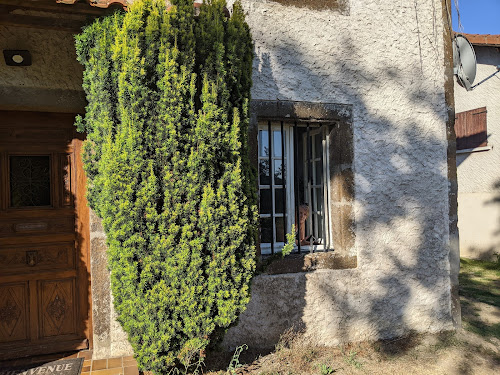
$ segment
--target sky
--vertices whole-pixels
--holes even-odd
[[[452,10],[453,30],[474,34],[500,34],[500,0],[449,0],[452,4]],[[454,1],[458,3],[458,7],[463,30],[459,30],[457,12],[456,13]]]

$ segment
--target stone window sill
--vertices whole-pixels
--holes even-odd
[[[273,259],[268,265],[264,267],[262,274],[271,275],[278,274],[308,272],[323,269],[352,269],[357,267],[357,256],[343,256],[337,255],[333,252],[320,252],[322,253],[291,254],[283,258]]]
[[[467,149],[457,150],[456,153],[457,154],[473,153],[474,152],[488,151],[492,149],[494,147],[492,146],[483,146],[485,147],[480,147]]]

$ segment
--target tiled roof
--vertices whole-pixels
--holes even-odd
[[[460,33],[456,33],[457,35],[459,34],[464,36],[469,40],[472,45],[481,46],[487,46],[500,47],[500,35],[482,34],[472,34]]]

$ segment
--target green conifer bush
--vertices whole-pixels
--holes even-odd
[[[241,5],[237,2],[229,19],[224,14],[225,0],[212,0],[205,3],[198,17],[194,17],[192,0],[173,0],[168,13],[164,0],[138,0],[123,14],[119,13],[97,20],[76,37],[77,57],[85,67],[83,84],[88,102],[84,118],[78,118],[76,125],[88,134],[84,149],[84,165],[88,178],[88,203],[102,219],[107,236],[114,303],[119,321],[128,335],[140,367],[160,374],[177,365],[187,365],[203,353],[210,340],[235,321],[249,301],[249,284],[255,268],[255,248],[257,212],[254,174],[248,159],[247,133],[252,61],[252,41]]]

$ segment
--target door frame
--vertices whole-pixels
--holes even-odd
[[[70,181],[74,181],[75,186],[72,190],[75,215],[75,247],[76,281],[78,285],[75,294],[75,303],[77,304],[76,321],[77,332],[82,333],[84,338],[59,342],[55,337],[53,343],[49,340],[33,345],[10,350],[9,346],[15,342],[2,344],[0,352],[0,360],[16,358],[26,356],[49,353],[66,352],[84,349],[92,349],[93,343],[92,310],[90,251],[90,228],[89,217],[90,213],[86,197],[86,176],[83,168],[82,153],[82,145],[85,138],[84,134],[78,133],[73,125],[75,114],[63,113],[19,111],[0,110],[0,133],[9,134],[4,130],[25,124],[36,125],[37,129],[42,129],[52,123],[59,125],[59,129],[68,135],[68,144],[72,149],[72,157],[73,161],[70,165]],[[5,155],[0,159],[7,158],[10,151],[5,141],[0,140],[0,149]],[[8,176],[4,173],[0,176],[1,190],[8,189]],[[0,202],[0,208],[6,212],[11,211],[8,207],[7,197],[5,195]],[[18,280],[19,276],[14,275],[2,277],[2,283]],[[30,311],[30,315],[33,319],[38,312]],[[36,278],[36,274],[27,276],[27,280]],[[9,160],[0,160],[4,165]],[[25,303],[30,303],[31,295]]]

